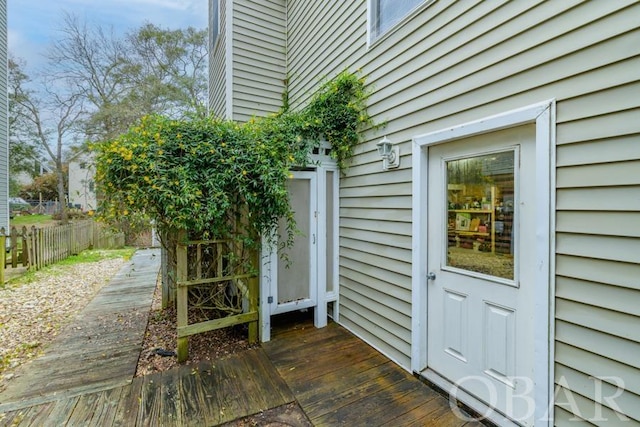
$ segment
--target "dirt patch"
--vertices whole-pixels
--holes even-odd
[[[137,366],[136,376],[141,376],[168,370],[179,365],[175,354],[177,341],[176,311],[173,307],[162,309],[161,304],[161,284],[159,279],[155,292],[143,344],[143,348]],[[189,342],[189,358],[185,364],[195,364],[201,361],[207,361],[219,359],[259,346],[259,344],[249,344],[247,337],[247,327],[243,325],[208,332],[190,337]],[[226,427],[253,427],[258,426],[281,427],[289,426],[296,427],[309,427],[313,426],[299,405],[295,402],[222,424]]]
[[[281,427],[289,426],[294,427],[312,427],[313,425],[309,420],[298,404],[294,403],[281,406],[261,412],[261,413],[229,422],[221,425],[221,427],[253,427],[258,426]]]
[[[161,284],[159,279],[155,292],[143,343],[142,350],[137,366],[136,377],[164,371],[178,366],[177,358],[175,354],[177,343],[177,327],[176,322],[177,316],[175,308],[171,307],[162,310],[161,297]],[[211,331],[189,337],[189,357],[186,364],[195,364],[199,362],[220,359],[257,346],[260,344],[249,344],[247,337],[247,327],[242,325]]]

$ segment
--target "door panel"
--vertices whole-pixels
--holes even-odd
[[[468,313],[467,296],[462,294],[444,289],[444,340],[445,342],[444,347],[446,352],[464,362],[467,362],[468,352]]]
[[[295,236],[293,246],[287,250],[286,258],[278,258],[276,279],[272,285],[277,289],[272,290],[276,304],[272,304],[272,314],[282,313],[298,309],[316,306],[317,284],[316,268],[317,258],[317,226],[316,222],[317,200],[316,172],[292,172],[293,177],[287,183],[292,208],[298,231]],[[280,236],[287,236],[287,223],[282,219],[279,230]]]
[[[486,331],[484,347],[485,349],[485,372],[500,381],[513,388],[513,383],[509,378],[515,377],[515,356],[516,352],[515,341],[515,312],[511,309],[498,306],[489,302],[485,301],[484,317],[485,321],[484,330]]]
[[[535,158],[535,128],[528,125],[429,147],[428,157],[428,269],[435,274],[428,284],[427,341],[429,368],[498,411],[526,425],[530,424],[528,400],[521,396],[532,394],[529,379],[533,379],[533,295],[534,285],[532,277],[535,241],[535,218],[533,201],[535,197],[535,162],[520,161]]]

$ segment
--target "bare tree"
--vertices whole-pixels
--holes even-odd
[[[112,139],[124,131],[141,116],[154,113],[178,117],[193,114],[206,115],[207,67],[206,32],[189,28],[185,30],[165,30],[148,23],[121,38],[99,26],[90,27],[73,15],[67,14],[61,32],[62,37],[57,40],[48,55],[51,75],[77,88],[76,92],[84,98],[90,113],[85,124],[85,131],[88,138],[97,141]]]
[[[90,27],[72,14],[65,15],[60,38],[55,41],[48,54],[49,64],[49,73],[52,78],[66,82],[86,103],[92,110],[92,116],[85,126],[85,133],[89,139],[98,140],[113,138],[125,130],[131,122],[128,112],[118,109],[117,105],[132,89],[127,77],[128,73],[127,48],[124,42],[113,34],[113,30],[106,31],[100,26]]]
[[[21,126],[29,132],[35,142],[48,156],[54,165],[57,178],[57,190],[61,208],[60,211],[62,223],[67,223],[66,207],[66,194],[63,165],[64,146],[77,131],[77,125],[80,121],[84,113],[83,106],[83,99],[80,94],[66,91],[61,86],[57,86],[45,81],[41,91],[36,91],[29,86],[31,81],[28,75],[21,70],[21,62],[11,58],[8,65],[9,71],[8,86],[10,103],[13,105],[11,123],[15,126]]]

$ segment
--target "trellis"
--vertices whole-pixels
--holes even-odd
[[[188,357],[188,338],[193,335],[212,330],[248,323],[248,342],[256,342],[258,338],[258,277],[257,250],[246,247],[241,239],[223,239],[183,241],[179,238],[176,247],[176,278],[177,332],[178,339],[177,348],[178,362],[184,362]]]

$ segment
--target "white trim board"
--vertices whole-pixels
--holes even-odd
[[[535,328],[534,332],[535,354],[534,381],[537,387],[534,393],[535,405],[535,426],[552,425],[553,412],[550,408],[553,391],[553,316],[555,282],[554,278],[555,182],[555,100],[548,100],[517,109],[414,137],[412,147],[413,168],[412,173],[412,234],[414,238],[412,242],[412,347],[411,370],[418,373],[427,369],[427,339],[426,335],[427,315],[427,240],[427,199],[426,195],[428,155],[428,147],[434,145],[530,123],[535,124],[536,164],[536,216],[538,220],[536,226],[536,274],[535,283],[542,284],[535,289]]]
[[[225,15],[225,118],[229,120],[233,120],[233,107],[234,103],[233,96],[234,70],[233,62],[234,58],[233,42],[234,6],[234,0],[226,0]]]

